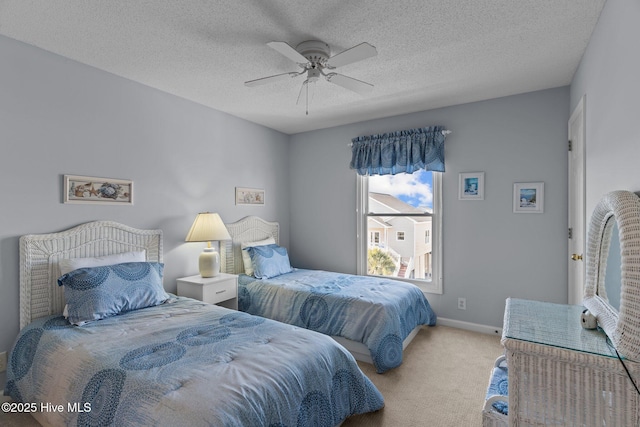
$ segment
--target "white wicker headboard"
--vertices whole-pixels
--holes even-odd
[[[140,230],[111,221],[95,221],[80,225],[65,231],[47,234],[34,234],[22,236],[19,241],[20,253],[20,325],[21,329],[35,319],[53,314],[62,313],[65,303],[63,289],[56,282],[61,273],[58,264],[59,259],[103,256],[132,251],[146,250],[147,261],[162,262],[162,230]]]
[[[221,241],[221,266],[224,272],[234,274],[239,274],[244,272],[244,268],[242,259],[241,246],[243,242],[257,241],[272,237],[279,243],[279,223],[266,221],[256,216],[248,216],[234,223],[225,224],[232,238],[230,241]]]

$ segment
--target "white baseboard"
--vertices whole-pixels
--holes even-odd
[[[495,327],[462,321],[438,317],[437,320],[437,325],[447,326],[462,329],[483,333],[491,335],[502,336],[502,328]]]

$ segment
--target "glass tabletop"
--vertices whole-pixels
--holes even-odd
[[[617,357],[613,348],[607,344],[607,337],[601,329],[588,330],[581,327],[581,314],[584,309],[583,306],[559,304],[521,299],[509,298],[506,303],[505,314],[505,323],[503,333],[503,338],[520,340],[609,357]]]

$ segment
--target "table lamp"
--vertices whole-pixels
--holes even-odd
[[[199,258],[199,269],[200,275],[204,278],[214,277],[220,273],[220,257],[218,252],[211,245],[211,241],[231,240],[231,237],[220,217],[217,213],[204,212],[198,214],[185,240],[188,242],[207,242],[207,247],[205,247]]]

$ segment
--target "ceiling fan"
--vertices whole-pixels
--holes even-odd
[[[309,94],[309,85],[315,83],[322,77],[327,81],[362,95],[368,93],[373,89],[373,85],[332,71],[336,68],[378,55],[375,47],[365,42],[330,57],[331,51],[329,45],[319,40],[309,40],[298,44],[295,49],[286,42],[270,42],[266,44],[278,52],[296,63],[303,70],[284,73],[245,82],[245,86],[252,87],[290,78],[306,75],[299,94],[297,104],[303,96],[306,100],[307,109],[306,114],[308,114]]]

